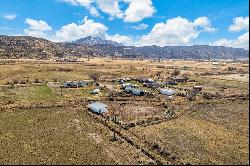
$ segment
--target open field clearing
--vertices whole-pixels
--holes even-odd
[[[185,61],[172,61],[172,60],[157,62],[159,61],[154,61],[146,60],[142,61],[136,60],[130,60],[122,59],[114,60],[106,58],[93,58],[88,61],[83,58],[83,62],[73,63],[58,63],[50,61],[30,61],[26,60],[24,61],[20,60],[14,63],[3,63],[0,67],[0,84],[5,84],[9,81],[13,81],[15,79],[19,80],[19,81],[28,79],[28,82],[32,82],[36,79],[47,82],[52,81],[65,81],[74,79],[77,80],[85,79],[89,79],[88,75],[93,72],[97,71],[101,74],[103,78],[110,78],[123,77],[125,76],[130,77],[135,76],[146,77],[150,77],[154,75],[159,71],[162,72],[162,77],[167,77],[173,69],[170,67],[178,67],[187,66],[189,70],[183,70],[182,73],[188,73],[192,75],[196,73],[214,72],[216,73],[221,72],[225,72],[225,69],[232,66],[247,73],[248,71],[248,67],[244,67],[246,64],[238,63],[222,63],[220,68],[214,69],[213,68],[212,62]]]
[[[235,81],[248,82],[249,80],[249,75],[247,75],[241,74],[243,75],[235,74],[230,74],[232,75],[218,76],[213,76],[213,78],[218,79],[230,80]]]
[[[110,141],[113,133],[101,124],[94,120],[80,107],[64,107],[66,108],[34,109],[21,110],[15,109],[11,109],[0,112],[0,119],[2,119],[0,123],[0,148],[1,146],[0,161],[1,164],[146,164],[151,161],[139,151],[128,144],[124,141],[120,140],[114,142]]]
[[[180,155],[183,158],[188,160],[188,162],[195,164],[249,164],[249,154],[248,150],[249,146],[249,118],[248,120],[249,113],[248,108],[249,102],[240,103],[234,102],[233,103],[223,104],[218,104],[200,105],[185,113],[185,114],[174,120],[146,127],[136,127],[129,130],[140,138],[147,140],[152,143],[158,144],[161,148],[165,148]]]

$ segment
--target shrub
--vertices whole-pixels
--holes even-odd
[[[6,85],[10,85],[10,88],[13,89],[14,87],[14,83],[12,81],[8,81],[7,80]]]
[[[174,76],[178,76],[180,74],[180,70],[179,69],[175,69],[172,74]]]
[[[39,83],[39,81],[36,77],[36,79],[34,79],[34,83]]]
[[[189,78],[191,74],[189,73],[183,73],[182,76],[184,78]]]
[[[6,81],[6,85],[10,85],[14,82],[9,81]]]
[[[52,82],[58,82],[58,79],[56,78],[51,79],[54,81]]]
[[[28,82],[26,80],[22,80],[21,79],[20,84],[26,84]]]
[[[17,79],[13,79],[13,83],[16,84],[20,83],[19,82]]]
[[[160,146],[156,143],[154,144],[153,144],[152,148],[155,149],[159,150],[160,148]]]
[[[13,100],[8,100],[8,104],[14,104],[15,101]]]
[[[58,70],[60,71],[69,72],[73,71],[73,69],[67,68],[59,68]]]

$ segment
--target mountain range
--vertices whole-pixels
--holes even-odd
[[[123,44],[113,41],[109,40],[106,40],[100,37],[86,36],[88,37],[78,39],[72,42],[68,42],[71,43],[76,44],[91,45],[106,45],[119,46],[123,46]]]
[[[242,48],[235,48],[220,46],[197,45],[191,46],[167,46],[163,47],[155,46],[144,46],[140,47],[130,46],[125,46],[119,43],[108,40],[103,39],[99,37],[93,37],[89,36],[70,42],[57,43],[45,39],[26,36],[12,36],[0,35],[0,58],[31,58],[46,59],[56,57],[67,57],[71,56],[78,57],[85,57],[89,56],[100,57],[112,57],[133,58],[137,58],[168,59],[172,58],[177,59],[228,59],[245,58],[249,58],[249,51]]]

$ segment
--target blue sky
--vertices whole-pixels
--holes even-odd
[[[117,41],[129,45],[182,45],[205,44],[248,48],[249,34],[249,1],[247,0],[0,0],[0,35],[26,35],[44,38],[55,41],[68,41],[83,37],[90,35],[95,36],[101,36],[107,39]],[[230,29],[230,26],[235,27]]]

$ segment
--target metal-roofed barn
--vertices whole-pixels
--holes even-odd
[[[71,82],[69,81],[67,81],[63,83],[63,87],[66,88],[70,88],[71,86]]]
[[[83,87],[87,85],[87,82],[85,81],[80,81],[78,85],[79,87]]]
[[[160,89],[160,93],[164,95],[170,96],[176,93],[175,92],[175,91],[171,89]]]
[[[132,87],[131,92],[133,95],[141,96],[145,95],[145,91],[142,90],[137,88],[133,88]]]
[[[108,105],[99,102],[95,102],[93,103],[87,105],[89,106],[87,106],[89,110],[95,113],[100,113],[98,114],[104,113],[108,111],[107,106]]]
[[[87,82],[85,81],[67,81],[63,83],[63,87],[66,88],[74,88],[83,87],[87,85]]]
[[[125,84],[122,84],[122,88],[125,89],[128,87],[133,88],[138,88],[140,86],[136,84],[127,83],[123,83]]]
[[[100,93],[100,89],[94,89],[94,91],[93,89],[91,93],[94,94],[99,94]]]

